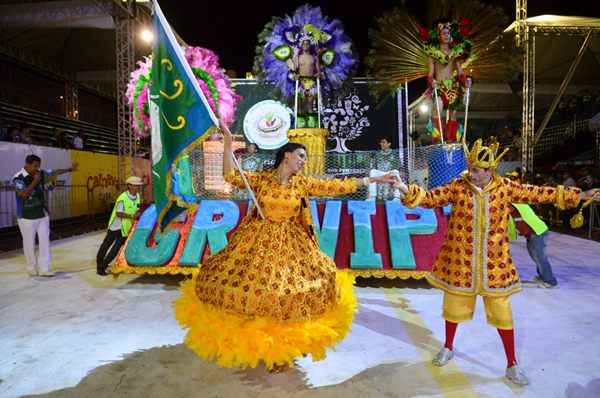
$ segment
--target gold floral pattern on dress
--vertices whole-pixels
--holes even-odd
[[[247,180],[254,191],[265,216],[264,220],[252,215],[245,218],[227,246],[223,250],[207,259],[201,266],[196,281],[196,294],[201,301],[239,314],[273,318],[279,320],[302,320],[322,314],[333,307],[338,298],[335,263],[319,249],[311,238],[302,215],[301,200],[310,196],[331,196],[347,194],[355,191],[358,185],[356,179],[334,180],[322,180],[301,176],[293,176],[288,185],[281,185],[273,171],[254,173],[247,173]],[[236,173],[230,173],[225,178],[227,182],[240,188],[244,187],[242,179]]]

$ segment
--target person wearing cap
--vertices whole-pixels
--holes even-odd
[[[497,175],[496,168],[505,151],[498,155],[498,142],[484,147],[480,138],[474,144],[470,152],[464,145],[465,154],[468,164],[468,172],[449,183],[428,192],[416,185],[407,186],[400,180],[395,184],[404,194],[403,203],[410,208],[418,207],[435,208],[453,204],[444,243],[438,254],[427,279],[430,284],[444,291],[443,306],[443,316],[445,323],[446,340],[444,345],[432,361],[435,366],[445,366],[454,356],[453,342],[458,323],[472,319],[477,296],[482,296],[488,323],[497,328],[507,359],[506,378],[516,385],[525,385],[530,382],[516,361],[513,320],[509,297],[521,290],[520,278],[510,254],[507,232],[511,203],[554,204],[560,208],[576,207],[581,199],[598,198],[599,189],[582,192],[576,188],[523,185]]]
[[[97,274],[103,276],[107,275],[107,268],[117,255],[119,251],[130,231],[134,221],[139,217],[139,209],[141,201],[139,192],[143,183],[142,179],[136,176],[131,176],[126,181],[127,187],[127,191],[121,193],[117,199],[109,220],[107,233],[101,245],[97,254]]]

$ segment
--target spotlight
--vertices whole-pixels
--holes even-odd
[[[154,35],[152,31],[146,28],[145,28],[141,30],[140,35],[141,40],[145,43],[148,44],[152,43],[154,40]]]
[[[429,109],[428,105],[425,103],[421,103],[423,104],[419,105],[419,111],[421,114],[425,114],[428,113]]]

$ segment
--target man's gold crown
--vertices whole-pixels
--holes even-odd
[[[464,143],[463,148],[467,159],[468,165],[472,167],[477,167],[485,169],[495,169],[503,156],[508,152],[508,147],[498,155],[499,144],[495,142],[488,146],[484,146],[481,139],[477,139],[473,145],[470,151]]]

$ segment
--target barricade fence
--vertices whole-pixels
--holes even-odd
[[[459,175],[466,167],[462,146],[458,144],[417,147],[410,151],[403,149],[338,153],[329,152],[324,155],[314,155],[309,153],[302,174],[313,177],[327,179],[334,178],[376,176],[389,172],[395,173],[406,182],[417,184],[425,188],[432,188],[441,185]],[[179,176],[178,181],[192,181],[193,194],[198,200],[207,199],[222,199],[245,200],[249,197],[246,190],[234,188],[223,180],[223,155],[222,146],[212,145],[210,151],[194,151],[179,163],[176,172]],[[96,215],[109,213],[117,197],[127,186],[106,185],[98,186],[74,185],[46,185],[47,201],[51,219],[59,219],[85,216],[91,219]],[[16,225],[16,202],[14,188],[9,180],[0,187],[0,228]],[[243,169],[248,172],[268,170],[274,166],[275,151],[236,155]],[[389,184],[372,184],[368,187],[362,187],[356,192],[341,198],[359,200],[369,199],[386,200],[393,199],[397,191]],[[190,191],[189,187],[180,186],[180,192]]]
[[[47,185],[45,188],[46,202],[51,220],[57,220],[73,218],[82,218],[88,222],[94,222],[111,211],[118,194],[126,189],[126,186],[118,186],[102,187],[98,186],[90,188],[86,185]],[[12,227],[17,225],[17,204],[14,184],[5,183],[0,186],[0,228],[5,228]]]
[[[462,146],[458,144],[417,147],[413,150],[359,151],[344,153],[327,153],[323,156],[309,154],[302,173],[311,177],[328,179],[334,178],[375,176],[388,172],[396,173],[406,182],[420,185],[427,190],[443,184],[459,175],[466,167]],[[51,220],[77,218],[91,224],[104,219],[112,210],[117,196],[126,189],[126,185],[107,185],[101,186],[48,184],[45,191]],[[218,152],[209,152],[197,150],[182,161],[188,166],[179,165],[178,172],[183,173],[188,172],[192,181],[194,194],[198,200],[209,199],[249,200],[249,196],[246,190],[233,187],[224,181],[222,173],[223,154]],[[10,181],[0,182],[0,229],[17,226],[16,214],[17,210],[15,190]],[[356,192],[339,198],[342,199],[363,200],[368,199],[389,200],[394,198],[396,192],[390,184],[372,184],[368,187],[362,187]],[[275,152],[261,153],[236,155],[244,171],[250,172],[273,169]],[[598,209],[594,206],[589,219],[589,236],[598,226]],[[498,173],[502,174],[515,166],[509,163],[500,165]],[[560,215],[554,214],[554,218],[557,222]]]
[[[309,154],[302,171],[303,175],[323,179],[350,177],[378,176],[388,172],[396,173],[405,182],[417,184],[425,188],[439,186],[457,176],[466,168],[464,153],[460,144],[417,147],[411,151],[403,149],[372,151],[357,151],[342,153],[329,152],[324,155]],[[223,178],[223,156],[222,148],[220,152],[194,151],[178,168],[180,173],[184,174],[186,170],[191,170],[194,194],[200,198],[223,199],[248,199],[247,191],[235,188],[226,183]],[[236,155],[243,170],[247,172],[264,171],[273,168],[275,160],[275,151],[250,154]],[[370,187],[363,187],[356,192],[342,198],[359,200],[368,199],[386,200],[393,199],[395,193],[391,184],[374,184]]]

